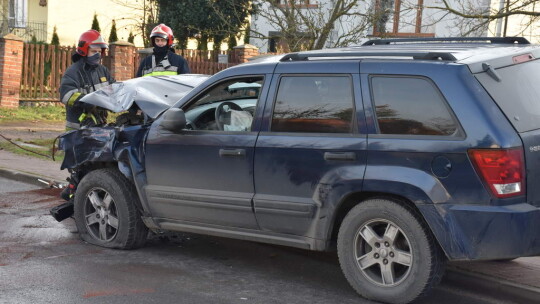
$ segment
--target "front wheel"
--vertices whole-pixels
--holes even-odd
[[[80,236],[85,241],[92,244],[108,248],[129,249],[140,247],[144,244],[148,233],[148,228],[144,225],[137,207],[138,198],[134,187],[118,170],[110,169],[103,169],[90,172],[83,178],[78,186],[75,196],[74,216]]]
[[[395,201],[384,199],[373,199],[361,203],[353,208],[347,215],[341,225],[338,236],[338,256],[343,273],[353,288],[363,297],[387,303],[408,303],[427,293],[430,289],[439,283],[444,271],[444,255],[429,230],[423,223],[416,211]]]

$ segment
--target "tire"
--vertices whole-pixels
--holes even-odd
[[[147,237],[148,229],[144,224],[136,207],[139,199],[134,186],[118,170],[110,169],[100,169],[88,173],[81,181],[76,190],[75,197],[74,217],[81,239],[92,244],[108,248],[127,249],[133,249],[143,246]]]
[[[422,221],[419,214],[411,208],[396,201],[384,199],[372,199],[361,203],[350,210],[342,222],[338,236],[338,256],[343,273],[352,287],[362,296],[366,298],[386,303],[408,303],[422,296],[439,283],[444,272],[445,258],[443,253],[429,230]]]

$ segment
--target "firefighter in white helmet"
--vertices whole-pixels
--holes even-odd
[[[175,54],[172,48],[174,37],[173,33],[170,27],[169,27],[164,24],[159,24],[151,32],[150,37],[153,47],[153,54],[142,59],[137,72],[136,77],[147,76],[170,75],[182,74],[190,72],[187,62],[182,56]]]

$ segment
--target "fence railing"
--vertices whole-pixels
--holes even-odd
[[[214,74],[229,67],[239,64],[239,61],[234,52],[230,52],[226,50],[204,50],[182,49],[178,49],[174,51],[186,59],[190,67],[191,73],[198,74]],[[145,49],[139,53],[141,58],[151,55],[151,49]],[[225,56],[227,64],[219,62],[220,56]]]
[[[24,101],[59,101],[59,96],[58,89],[60,85],[61,78],[64,72],[71,63],[71,56],[75,47],[67,47],[48,45],[29,44],[25,43],[24,46],[23,65],[21,81],[20,99]]]
[[[20,97],[20,101],[59,101],[59,89],[62,75],[71,63],[71,56],[76,49],[73,47],[69,47],[24,43],[23,65],[21,81]],[[233,52],[221,51],[181,50],[176,50],[176,53],[180,54],[187,60],[190,67],[191,73],[200,74],[214,74],[227,68],[239,64]],[[218,63],[219,55],[227,55],[228,63]],[[110,67],[111,63],[111,56],[106,56],[103,60],[103,64]],[[133,71],[137,70],[139,63],[138,56],[136,53],[134,62]],[[145,54],[140,54],[142,58]]]
[[[207,74],[211,75],[234,65],[236,65],[239,63],[222,63],[203,61],[199,62],[195,61],[195,62],[188,62],[191,72],[191,73],[196,74]]]
[[[7,34],[10,33],[14,34],[24,40],[29,42],[33,40],[42,42],[47,40],[47,25],[45,22],[31,21],[26,21],[19,24],[13,19],[0,18],[0,34],[2,37]]]

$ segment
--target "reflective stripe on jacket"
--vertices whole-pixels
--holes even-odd
[[[142,74],[142,76],[146,76],[169,75],[174,75],[178,74],[178,67],[176,66],[172,66],[169,61],[167,56],[165,56],[163,60],[159,63],[156,63],[156,60],[154,55],[152,55],[151,58],[152,63],[151,67],[147,69],[143,69]]]
[[[79,119],[84,112],[84,107],[78,102],[84,95],[104,87],[115,81],[111,76],[107,68],[103,65],[91,66],[85,63],[84,59],[80,59],[76,61],[67,69],[62,77],[60,88],[60,99],[66,106],[66,126],[70,128],[78,128],[79,124]]]
[[[161,62],[156,62],[155,54],[142,59],[137,72],[136,77],[147,76],[172,75],[190,73],[190,70],[186,60],[181,56],[169,51]]]

